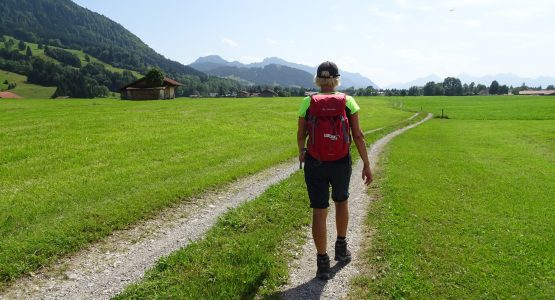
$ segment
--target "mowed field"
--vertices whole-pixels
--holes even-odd
[[[440,97],[398,98],[392,100],[407,109],[430,111],[440,115],[442,107],[449,119],[434,119],[395,139],[382,159],[379,180],[381,198],[373,204],[368,220],[369,226],[375,234],[369,243],[367,255],[368,267],[367,274],[358,278],[352,298],[469,299],[555,299],[555,97],[501,97]]]
[[[184,201],[197,194],[296,156],[296,131],[297,111],[301,98],[271,99],[179,99],[172,101],[152,101],[136,102],[109,100],[0,100],[0,107],[0,220],[0,286],[24,274],[50,264],[66,254],[72,253],[120,228],[124,228],[170,205]],[[390,103],[383,99],[360,98],[361,122],[364,130],[395,124],[409,117],[411,113],[391,109]]]

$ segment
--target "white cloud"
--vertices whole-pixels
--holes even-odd
[[[226,37],[223,37],[221,40],[221,42],[231,47],[237,47],[239,46],[238,43],[231,39]]]
[[[268,44],[274,45],[278,45],[279,43],[276,41],[270,38],[267,38],[266,41]]]

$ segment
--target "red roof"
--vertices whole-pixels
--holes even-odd
[[[9,92],[0,92],[0,98],[11,99],[22,99],[24,98],[16,94]]]

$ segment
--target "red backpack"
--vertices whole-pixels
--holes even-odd
[[[308,120],[307,125],[309,138],[307,150],[310,155],[314,158],[321,161],[334,161],[342,158],[348,155],[350,146],[350,128],[348,119],[346,113],[346,98],[345,94],[323,94],[321,95],[315,95],[311,96],[311,101],[308,112]]]

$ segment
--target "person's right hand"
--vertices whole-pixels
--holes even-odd
[[[300,151],[299,157],[299,161],[300,163],[304,163],[306,154],[306,150],[301,150],[303,151]]]
[[[365,165],[362,170],[362,179],[363,179],[365,184],[368,185],[373,181],[372,174],[369,166],[367,165]]]

